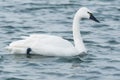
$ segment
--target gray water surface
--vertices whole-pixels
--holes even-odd
[[[120,0],[0,0],[0,80],[120,80]],[[72,23],[73,17],[76,11],[83,6],[85,6],[92,10],[93,14],[99,19],[101,23],[96,23],[92,21],[89,20],[85,20],[81,22],[81,33],[88,52],[86,56],[80,58],[84,61],[80,61],[77,59],[71,58],[49,57],[45,57],[38,55],[34,55],[29,59],[28,57],[27,59],[25,55],[17,55],[11,54],[4,49],[4,47],[8,45],[10,42],[15,41],[20,39],[20,36],[23,36],[32,34],[36,33],[41,34],[41,33],[45,34],[49,34],[63,37],[73,43],[72,32]]]

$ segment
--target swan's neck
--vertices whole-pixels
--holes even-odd
[[[73,36],[75,47],[78,51],[79,53],[84,52],[86,52],[86,49],[81,36],[80,31],[80,26],[79,21],[82,19],[80,18],[76,15],[75,16],[73,20]]]

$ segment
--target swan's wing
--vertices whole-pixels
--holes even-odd
[[[26,36],[21,36],[22,40],[14,41],[11,43],[10,43],[8,47],[28,47],[32,45],[34,45],[34,43],[37,43],[44,39],[44,41],[47,37],[47,39],[51,37],[52,39],[52,36],[46,35],[41,35],[43,34],[37,35],[39,34],[32,34],[34,35]]]
[[[73,47],[73,46],[70,42],[66,40],[61,37],[48,35],[29,35],[31,36],[27,38],[26,41],[27,42],[32,42],[34,46],[39,45],[37,44],[42,45],[46,45],[47,47],[47,45],[51,46],[55,46],[58,47],[56,46],[63,47]]]
[[[74,54],[74,55],[78,53],[75,51],[77,51],[72,44],[68,41],[62,38],[57,36],[43,35],[30,35],[30,36],[23,40],[21,40],[11,43],[9,46],[12,52],[13,50],[15,54],[15,52],[18,53],[25,53],[27,48],[31,48],[33,53],[38,54],[49,56],[70,56]]]
[[[32,46],[30,46],[33,50],[33,52],[38,54],[41,53],[41,55],[45,55],[49,56],[47,55],[51,56],[52,55],[61,56],[65,55],[63,56],[69,56],[73,54],[73,55],[77,54],[77,51],[73,45],[68,41],[62,38],[57,36],[53,36],[45,35],[43,36],[42,34],[42,37],[38,35],[36,38],[34,35],[34,40],[32,37],[33,41],[31,42],[34,42]]]

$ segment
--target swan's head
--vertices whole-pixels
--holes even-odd
[[[82,19],[83,18],[91,19],[92,20],[96,22],[99,22],[93,15],[91,11],[87,8],[85,7],[83,7],[79,9],[76,14],[77,16],[78,17]]]

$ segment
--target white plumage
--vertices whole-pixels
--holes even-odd
[[[26,49],[29,48],[33,49],[32,50],[31,54],[32,53],[39,54],[41,55],[48,56],[64,56],[62,55],[66,56],[70,56],[74,55],[73,56],[78,53],[74,46],[69,42],[66,40],[60,37],[56,36],[47,35],[41,34],[33,34],[35,35],[30,35],[30,36],[25,38],[24,40],[19,40],[12,43],[7,47],[10,51],[11,50],[12,53],[20,53],[24,54],[26,53]]]
[[[87,8],[83,7],[84,8],[80,8],[75,15],[73,21],[73,33],[74,45],[68,41],[60,37],[56,36],[41,34],[34,34],[27,37],[21,37],[24,39],[13,42],[6,47],[11,53],[17,53],[26,54],[26,50],[29,48],[31,48],[31,52],[30,53],[34,54],[38,54],[46,56],[73,56],[81,54],[82,52],[86,52],[86,48],[85,47],[82,39],[81,36],[79,28],[80,27],[79,22],[82,18],[88,18],[89,20],[90,16],[90,12]]]

